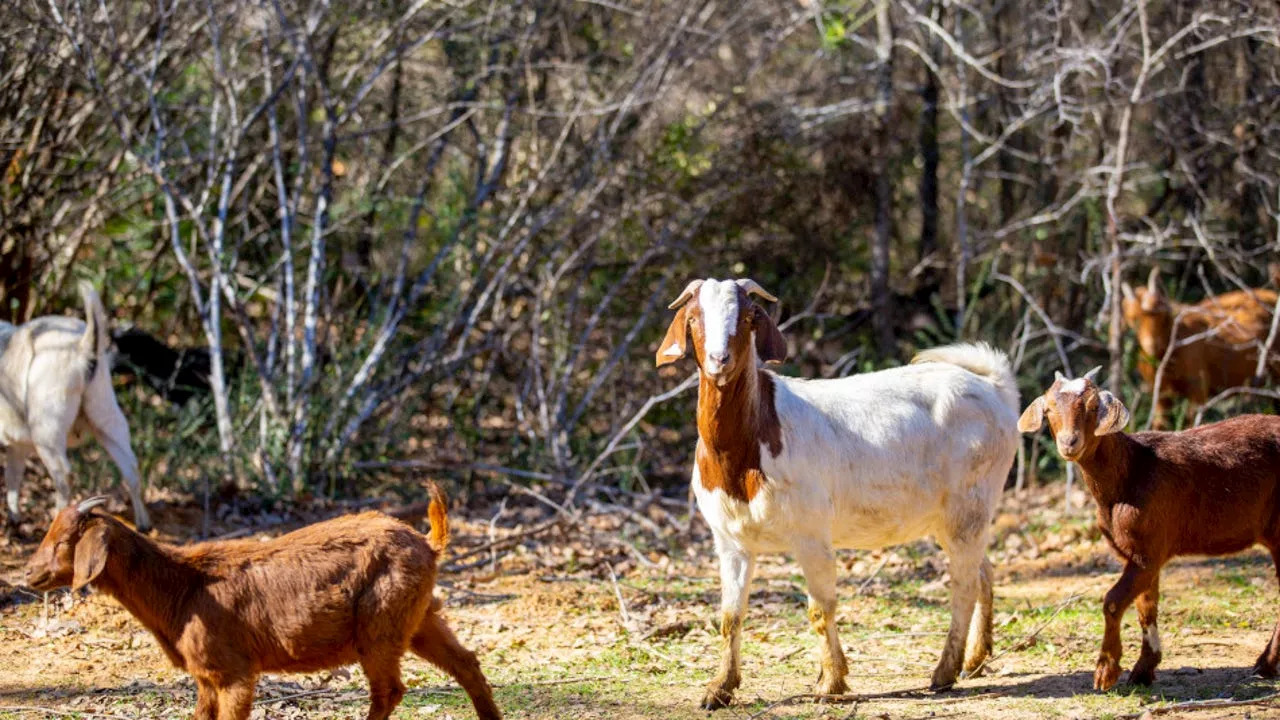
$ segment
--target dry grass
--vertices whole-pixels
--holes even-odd
[[[721,718],[968,717],[992,718],[1124,716],[1175,702],[1223,697],[1254,698],[1273,692],[1274,683],[1246,677],[1280,610],[1274,573],[1264,552],[1220,560],[1185,559],[1170,566],[1162,581],[1161,627],[1165,640],[1165,661],[1155,686],[1096,693],[1089,688],[1101,630],[1097,601],[1119,571],[1089,526],[1088,508],[1064,517],[1056,497],[1035,495],[1006,499],[995,542],[997,653],[985,677],[963,681],[955,691],[938,694],[923,691],[948,621],[945,564],[930,543],[919,543],[884,553],[848,553],[842,578],[840,627],[851,667],[856,703],[779,702],[809,691],[817,672],[817,645],[803,617],[803,580],[786,557],[762,560],[744,636],[744,681],[736,706],[718,714]],[[698,522],[688,536],[672,531],[644,534],[634,521],[602,514],[590,519],[591,535],[535,537],[498,556],[496,563],[445,576],[447,608],[464,642],[479,652],[502,705],[511,718],[707,718],[695,705],[718,653],[718,635],[710,624],[719,590],[709,543]],[[13,588],[0,603],[0,718],[77,717],[189,717],[195,689],[186,675],[168,666],[152,639],[112,601],[96,595],[74,601],[64,591],[48,602]],[[363,717],[367,703],[359,668],[346,672],[264,678],[254,718]],[[412,689],[395,718],[471,718],[464,696],[432,667],[412,657],[406,660],[406,681]],[[457,551],[486,542],[489,524],[479,517],[456,523]],[[16,569],[32,545],[14,542],[0,556],[0,575],[16,581]],[[1195,711],[1196,717],[1280,716],[1267,705]],[[1125,623],[1125,662],[1134,661],[1140,636],[1132,612]],[[653,567],[646,566],[628,549],[601,537],[628,537]]]

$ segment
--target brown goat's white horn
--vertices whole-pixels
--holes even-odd
[[[777,298],[773,295],[764,289],[755,281],[748,278],[736,280],[737,285],[749,295],[757,295],[765,299],[770,302],[777,302]]]
[[[1149,293],[1157,294],[1161,291],[1159,285],[1160,279],[1160,271],[1158,266],[1152,268],[1148,278],[1147,287]]]
[[[1089,381],[1096,382],[1095,378],[1097,374],[1102,370],[1102,366],[1097,366],[1089,371],[1085,374],[1083,379]]]
[[[1125,299],[1131,300],[1135,300],[1135,295],[1132,287],[1126,282],[1122,282],[1121,286],[1122,294]]]
[[[669,309],[674,309],[678,308],[684,304],[696,293],[697,293],[705,280],[693,280],[687,285],[675,301],[668,305]]]
[[[107,496],[96,496],[84,500],[78,504],[76,509],[78,514],[83,514],[96,507],[98,507],[107,503],[109,499]]]
[[[1060,371],[1055,371],[1055,384],[1060,382],[1064,383],[1068,381],[1068,378],[1063,375]]]

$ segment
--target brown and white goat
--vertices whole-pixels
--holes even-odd
[[[430,537],[377,511],[342,517],[309,526],[266,542],[252,540],[209,542],[180,547],[156,543],[95,508],[105,500],[97,497],[60,511],[26,568],[28,585],[39,591],[90,584],[116,599],[149,630],[172,663],[195,677],[198,690],[195,720],[243,720],[250,715],[256,680],[262,672],[309,672],[359,662],[369,680],[371,700],[368,720],[386,720],[406,692],[400,674],[400,658],[409,648],[453,677],[468,693],[480,719],[501,718],[475,655],[459,644],[440,614],[441,603],[433,597],[437,558],[448,542],[444,499],[432,485]]]
[[[761,370],[757,363],[783,361],[787,346],[777,327],[751,295],[776,300],[752,280],[693,280],[671,306],[677,313],[657,353],[658,366],[678,360],[691,348],[700,370],[697,420],[699,434],[691,483],[701,512],[712,530],[721,568],[721,669],[707,687],[702,703],[709,710],[727,705],[740,682],[740,635],[757,553],[792,552],[806,576],[811,627],[822,639],[818,694],[844,694],[847,669],[836,626],[836,548],[879,548],[934,535],[950,558],[952,618],[946,644],[931,680],[936,689],[952,685],[962,669],[979,669],[991,649],[992,569],[985,556],[990,524],[1017,447],[1018,390],[1004,354],[982,345],[955,345],[922,352],[910,366],[834,380],[801,380]]]
[[[1160,569],[1173,557],[1183,555],[1227,555],[1260,544],[1269,549],[1280,573],[1280,417],[1250,414],[1180,432],[1122,432],[1131,415],[1121,401],[1092,382],[1097,368],[1080,379],[1068,379],[1059,374],[1050,388],[1028,406],[1018,422],[1022,432],[1037,432],[1047,419],[1061,457],[1078,465],[1096,502],[1098,527],[1125,566],[1121,576],[1103,598],[1105,631],[1094,677],[1094,688],[1108,690],[1119,680],[1121,651],[1120,622],[1128,607],[1135,602],[1143,634],[1142,650],[1129,678],[1133,684],[1150,684],[1163,654],[1157,624]],[[1264,677],[1276,677],[1280,651],[1280,623],[1253,669]]]
[[[1169,359],[1162,375],[1153,426],[1158,429],[1165,427],[1167,413],[1175,396],[1185,397],[1198,407],[1222,390],[1250,384],[1255,373],[1259,350],[1269,332],[1272,311],[1276,304],[1277,292],[1264,288],[1227,292],[1193,304],[1178,303],[1165,295],[1160,282],[1158,268],[1152,268],[1146,287],[1135,289],[1122,284],[1124,321],[1135,332],[1141,351],[1138,368],[1149,390],[1153,387],[1158,368],[1168,351]],[[1270,373],[1280,373],[1280,361],[1269,364]],[[1170,343],[1187,342],[1169,352]]]

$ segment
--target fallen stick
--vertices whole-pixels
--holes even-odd
[[[35,712],[53,716],[83,718],[101,718],[109,720],[132,720],[123,716],[82,710],[71,710],[67,711],[39,706],[28,706],[0,705],[0,712]]]
[[[485,564],[489,559],[484,559],[477,565],[460,565],[461,561],[490,551],[504,548],[521,540],[537,535],[561,525],[565,519],[561,517],[556,517],[535,527],[494,540],[455,556],[449,563],[443,566],[442,570],[449,572],[454,572]]]
[[[1117,717],[1123,720],[1136,720],[1149,714],[1153,716],[1174,712],[1204,710],[1254,705],[1271,705],[1273,700],[1280,699],[1280,691],[1252,699],[1244,700],[1233,700],[1217,699],[1188,701],[1162,706],[1146,708],[1141,712]]]

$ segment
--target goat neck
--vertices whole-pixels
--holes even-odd
[[[1108,507],[1120,501],[1123,494],[1123,485],[1129,473],[1134,454],[1140,449],[1138,443],[1123,431],[1094,438],[1093,447],[1081,455],[1075,462],[1080,467],[1086,484],[1100,508]]]
[[[768,372],[755,368],[754,352],[749,365],[723,385],[719,385],[705,374],[700,377],[697,421],[699,438],[696,458],[702,485],[709,493],[719,489],[736,500],[749,503],[765,484],[766,479],[761,466],[761,445],[765,445],[774,458],[782,451],[781,430],[774,401],[774,379]]]
[[[108,523],[108,558],[102,573],[93,583],[96,588],[113,597],[169,648],[176,639],[174,632],[182,627],[177,617],[189,592],[199,584],[199,572],[181,561],[172,549],[156,543],[112,521],[103,519]]]

